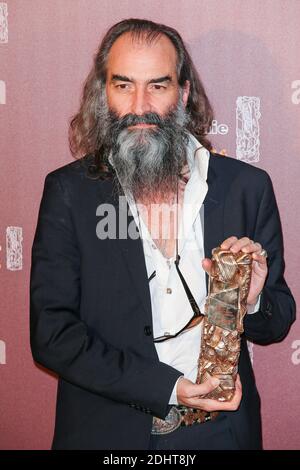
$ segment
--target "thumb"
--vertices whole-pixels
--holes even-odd
[[[208,273],[206,274],[210,274],[212,265],[212,261],[208,258],[204,258],[202,261],[202,265],[203,269]]]
[[[209,376],[206,381],[200,384],[196,384],[195,393],[195,395],[193,396],[205,395],[209,393],[215,389],[216,388],[217,388],[220,383],[220,380],[215,377],[213,377]]]

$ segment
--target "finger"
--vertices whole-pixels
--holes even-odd
[[[186,406],[203,410],[211,412],[212,411],[234,411],[238,409],[241,399],[242,395],[241,390],[237,388],[233,397],[231,401],[222,402],[218,400],[213,399],[197,398],[199,399],[193,398],[186,400]]]
[[[240,378],[240,376],[241,375],[237,374],[236,381],[235,380],[235,385],[236,389],[240,391],[241,393],[242,391],[242,386]]]
[[[224,409],[230,410],[234,410],[238,409],[242,396],[242,386],[239,375],[237,378],[235,384],[235,392],[233,398],[228,402],[224,403],[225,406],[226,404],[226,408]]]
[[[209,377],[206,381],[201,384],[193,384],[191,387],[190,393],[189,394],[189,398],[197,397],[197,400],[201,395],[205,395],[211,392],[216,388],[217,388],[220,382],[217,378],[215,378]]]
[[[235,385],[240,385],[238,386],[242,387],[241,380],[240,381],[240,376],[238,373],[236,377]]]
[[[242,396],[242,385],[238,374],[235,383],[235,392],[233,398],[229,401],[225,402],[221,402],[218,400],[201,398],[195,399],[197,398],[192,398],[188,400],[188,406],[199,409],[202,409],[206,411],[234,411],[238,409]]]
[[[258,253],[253,253],[252,256],[253,260],[257,261],[262,267],[265,267],[267,264],[267,259],[266,257],[261,255]]]
[[[230,250],[235,253],[236,253],[246,246],[251,247],[253,247],[254,242],[247,237],[241,237],[243,238],[239,239],[231,245]]]
[[[206,258],[205,257],[202,261],[202,265],[203,269],[208,273],[206,274],[210,274],[211,273],[212,261],[210,259]]]
[[[256,253],[254,252],[260,253],[262,249],[262,245],[258,242],[254,242],[250,241],[252,242],[242,248],[243,253],[244,252],[251,253]]]
[[[221,247],[223,249],[230,249],[230,248],[238,239],[237,237],[233,236],[230,237],[226,239],[222,242]]]
[[[226,402],[221,402],[221,406],[220,410],[229,411],[233,411],[238,409],[242,396],[242,386],[239,375],[238,374],[235,383],[235,392],[231,400]],[[213,411],[213,407],[217,406],[213,403],[212,403],[207,406],[212,406],[212,409],[208,411]],[[211,400],[214,401],[216,400]]]

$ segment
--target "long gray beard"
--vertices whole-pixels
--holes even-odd
[[[145,204],[147,203],[170,202],[176,192],[179,175],[186,160],[186,145],[188,141],[186,126],[189,119],[180,94],[177,106],[174,107],[163,117],[155,113],[147,113],[142,116],[130,114],[120,118],[112,111],[108,111],[109,115],[109,122],[106,135],[106,141],[110,143],[111,153],[111,162],[114,167],[120,183],[124,191],[132,194],[135,200]],[[128,127],[138,123],[156,124],[156,128],[134,129],[128,129]]]

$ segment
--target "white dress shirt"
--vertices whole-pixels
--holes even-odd
[[[200,261],[205,257],[203,239],[204,228],[202,226],[200,215],[200,210],[208,190],[207,176],[210,154],[190,133],[187,148],[187,161],[190,172],[190,177],[185,187],[181,220],[178,237],[178,249],[180,257],[180,269],[202,313],[203,312],[206,296],[206,285],[205,272]],[[185,326],[194,314],[174,264],[176,252],[171,258],[165,258],[160,250],[156,246],[142,217],[139,213],[133,199],[127,194],[127,198],[130,209],[137,225],[140,229],[148,278],[156,270],[156,275],[149,284],[151,298],[154,338],[162,335],[175,333]],[[197,364],[200,351],[201,342],[202,322],[200,324],[176,337],[160,343],[155,343],[159,360],[182,372],[185,378],[195,382],[197,375]],[[177,404],[176,390],[178,380],[173,389],[169,403]],[[257,304],[250,310],[257,311]]]

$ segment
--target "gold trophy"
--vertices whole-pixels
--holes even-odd
[[[206,300],[202,329],[202,339],[198,364],[198,371],[196,383],[203,383],[210,376],[217,377],[220,381],[219,386],[209,393],[200,397],[215,399],[221,401],[231,401],[235,391],[235,382],[238,370],[238,363],[240,351],[240,336],[243,331],[243,319],[247,311],[247,299],[250,286],[252,262],[252,255],[240,251],[234,254],[229,250],[224,250],[219,247],[212,250],[212,267],[209,282],[208,294]],[[172,432],[180,426],[189,426],[196,422],[201,423],[216,419],[219,413],[218,411],[207,412],[202,410],[180,406],[172,406],[165,420],[155,417],[153,419],[152,434],[166,434]]]
[[[205,306],[205,314],[203,322],[201,350],[199,357],[197,383],[203,383],[210,376],[217,377],[220,381],[219,386],[204,397],[225,401],[231,401],[235,391],[235,382],[238,370],[238,363],[240,351],[240,336],[243,331],[243,319],[247,311],[247,299],[250,286],[252,261],[252,255],[241,251],[233,253],[229,250],[224,250],[219,247],[212,250],[212,267],[209,282],[208,294]]]

